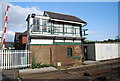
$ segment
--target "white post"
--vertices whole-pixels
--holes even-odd
[[[8,61],[6,60],[8,60],[7,57],[7,50],[5,50],[5,60],[6,58],[5,63],[5,69],[7,69],[8,62],[7,64]]]
[[[29,49],[27,54],[28,56],[28,66],[30,63],[29,60],[30,62],[29,58],[30,60],[29,56],[30,52]]]
[[[12,69],[14,64],[13,61],[14,63],[13,57],[14,59],[14,53],[16,51],[14,51],[12,52],[11,53],[12,57],[11,61],[12,59],[12,65],[11,63],[12,67]]]
[[[29,51],[25,50],[25,56],[26,54],[25,58],[26,62],[25,61],[26,64],[26,68],[28,66],[27,59],[28,61],[27,55],[28,57],[28,52]]]
[[[26,55],[25,59],[26,57],[26,66],[28,66],[28,50],[24,50],[27,52],[25,53]]]
[[[8,69],[10,69],[10,50],[6,51],[9,53],[7,53],[8,55]]]
[[[3,50],[3,69],[5,69],[5,50]]]
[[[3,50],[1,50],[1,66],[2,68],[0,69],[3,69]]]
[[[9,62],[10,66],[9,64],[11,70],[11,58],[12,60],[11,55],[11,51],[9,51],[9,54],[10,58],[9,56],[10,60],[9,59],[10,63]]]
[[[6,70],[7,68],[7,54],[6,53],[7,53],[5,49],[5,68]]]

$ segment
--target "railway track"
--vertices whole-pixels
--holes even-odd
[[[94,65],[86,65],[82,67],[70,69],[70,68],[63,70],[56,71],[52,72],[41,73],[27,74],[23,74],[21,75],[21,79],[24,81],[30,80],[31,79],[37,81],[35,80],[44,79],[48,79],[46,80],[55,79],[59,80],[64,79],[76,79],[88,81],[120,81],[120,60],[113,60],[111,61],[101,62],[101,63]]]

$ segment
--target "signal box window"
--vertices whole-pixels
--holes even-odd
[[[68,57],[72,57],[72,48],[68,48],[67,51],[67,55]]]

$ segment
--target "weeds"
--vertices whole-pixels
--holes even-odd
[[[32,69],[39,68],[50,67],[55,67],[52,65],[43,64],[42,62],[38,63],[36,63],[36,58],[34,57],[32,57]]]

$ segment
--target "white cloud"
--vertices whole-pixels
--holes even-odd
[[[6,41],[13,41],[14,39],[15,32],[11,31],[7,31],[5,35]],[[3,31],[0,31],[0,37],[2,35]]]
[[[1,19],[0,20],[3,20],[1,21],[0,22],[0,28],[1,26],[0,30],[2,28],[1,25],[2,24],[4,20],[3,21],[4,17],[4,13],[7,5],[11,6],[10,7],[8,14],[9,17],[8,20],[7,30],[9,31],[8,36],[5,37],[9,39],[6,40],[10,41],[8,40],[13,40],[13,37],[11,39],[8,37],[10,33],[10,36],[14,36],[13,35],[12,33],[15,32],[24,32],[26,30],[27,26],[26,21],[25,21],[28,15],[29,14],[33,13],[41,15],[43,14],[43,12],[38,10],[38,8],[34,7],[28,8],[30,7],[25,8],[19,7],[21,6],[16,6],[12,4],[5,2],[0,2],[0,9],[3,9],[1,10],[0,11],[3,11],[1,12],[0,13],[0,18],[3,18]],[[11,33],[10,32],[11,30]]]
[[[6,34],[6,41],[14,41],[14,38],[15,32],[11,31],[8,31]]]
[[[0,31],[0,38],[2,35],[2,31]]]

